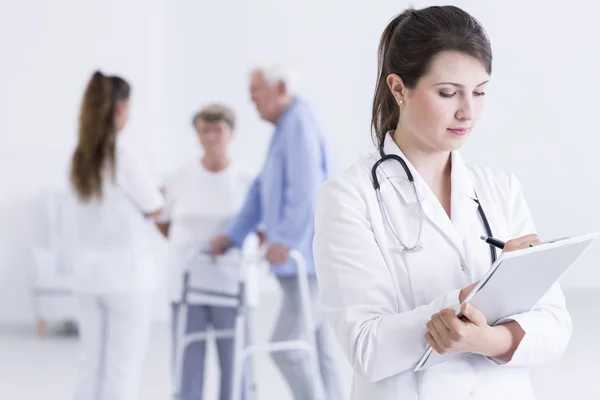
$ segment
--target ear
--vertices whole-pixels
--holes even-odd
[[[386,79],[387,84],[398,105],[406,102],[407,89],[404,84],[402,79],[399,75],[395,74],[389,74]]]
[[[118,101],[117,100],[114,106],[114,114],[115,116],[119,116],[125,112],[128,104],[127,105],[127,101],[121,100]]]
[[[116,114],[121,114],[124,110],[124,105],[122,101],[118,101],[115,103],[114,110]]]
[[[279,81],[276,85],[277,90],[280,95],[284,95],[287,94],[287,87],[284,81]]]

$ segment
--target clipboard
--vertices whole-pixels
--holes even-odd
[[[562,239],[507,253],[502,253],[479,283],[464,300],[480,310],[485,316],[489,325],[493,326],[503,318],[532,310],[546,293],[569,269],[575,262],[600,235],[599,232],[571,238]],[[415,367],[414,371],[419,371],[450,360],[468,356],[473,353],[454,353],[439,355],[429,345],[426,351]],[[463,316],[460,308],[456,314],[459,318]]]

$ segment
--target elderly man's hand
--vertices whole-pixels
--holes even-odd
[[[286,248],[281,245],[277,244],[270,244],[267,250],[266,259],[271,266],[275,265],[280,264],[288,260],[290,251]]]

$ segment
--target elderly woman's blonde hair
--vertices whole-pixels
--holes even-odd
[[[235,127],[236,120],[234,111],[230,107],[220,104],[212,104],[202,108],[200,111],[195,114],[192,121],[195,128],[198,121],[203,121],[209,123],[226,122],[233,130]]]

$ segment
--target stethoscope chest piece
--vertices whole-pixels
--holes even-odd
[[[424,247],[422,243],[420,243],[415,246],[411,248],[402,247],[398,247],[392,248],[392,252],[399,254],[414,253],[422,251]]]

